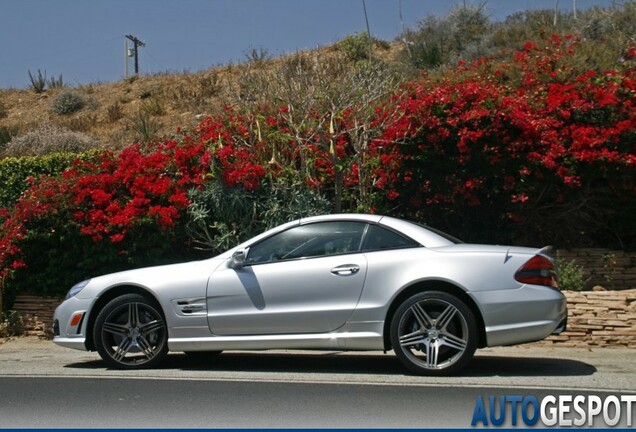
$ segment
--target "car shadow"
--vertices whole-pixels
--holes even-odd
[[[404,375],[409,374],[392,353],[384,355],[380,354],[345,353],[340,352],[316,353],[229,352],[218,355],[202,355],[192,356],[180,353],[172,353],[155,369],[163,370],[246,372],[328,373],[334,374],[359,375],[367,374],[376,375]],[[555,358],[500,356],[477,355],[459,375],[465,377],[482,377],[579,376],[590,376],[598,370],[594,366],[579,360]],[[107,368],[106,364],[100,360],[69,364],[65,368],[82,369],[100,369]]]

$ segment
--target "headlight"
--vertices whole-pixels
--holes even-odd
[[[64,300],[66,300],[77,295],[83,288],[87,286],[90,281],[90,279],[89,279],[78,283],[71,288],[68,292]]]

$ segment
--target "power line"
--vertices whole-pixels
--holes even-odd
[[[155,63],[163,70],[167,70],[167,68],[160,63],[150,52],[147,48],[145,48],[145,52],[154,62]]]

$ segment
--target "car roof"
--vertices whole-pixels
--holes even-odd
[[[382,215],[360,214],[350,214],[332,214],[308,217],[289,222],[264,232],[219,255],[218,257],[228,257],[236,250],[245,247],[249,244],[253,245],[265,238],[288,229],[294,226],[319,222],[334,221],[358,221],[382,225],[401,233],[409,237],[427,248],[448,246],[454,243],[447,238],[435,232],[428,229],[424,226],[409,221]]]
[[[317,222],[336,220],[340,221],[343,220],[349,220],[369,222],[375,223],[379,223],[384,216],[379,215],[363,214],[331,214],[327,215],[314,216],[300,219],[300,224],[312,223]]]
[[[329,221],[341,221],[345,220],[366,222],[379,224],[399,232],[411,238],[426,247],[440,247],[452,245],[456,241],[452,241],[450,236],[445,235],[421,225],[409,221],[387,216],[366,214],[331,214],[304,218],[299,221],[300,225],[311,223]]]

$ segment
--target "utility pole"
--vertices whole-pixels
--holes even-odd
[[[573,0],[573,16],[574,20],[577,20],[576,2],[576,0]]]
[[[125,48],[124,52],[125,70],[125,79],[128,79],[129,75],[129,61],[130,53],[128,45],[128,39],[125,39],[125,43],[124,48]]]
[[[145,46],[145,44],[140,40],[136,37],[131,35],[126,35],[125,37],[133,42],[134,65],[134,69],[135,75],[139,75],[138,49],[139,46]]]
[[[371,61],[372,57],[372,42],[369,23],[366,5],[366,1],[362,0],[365,18],[366,24],[367,34],[369,49],[369,58]]]

